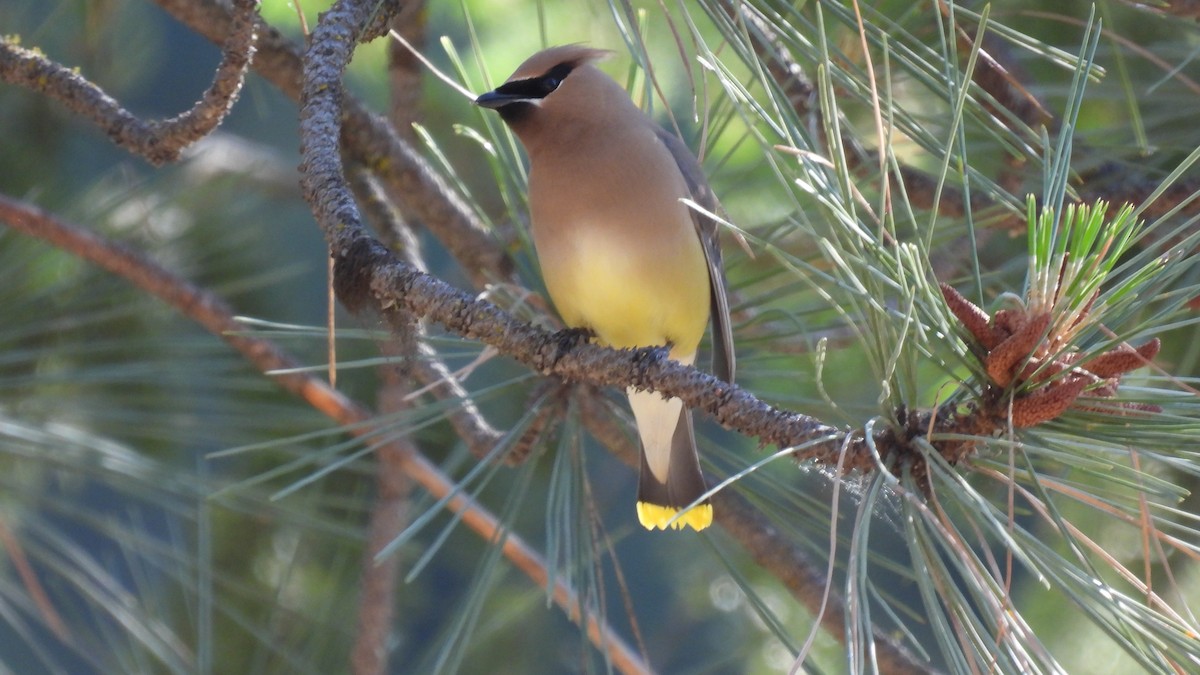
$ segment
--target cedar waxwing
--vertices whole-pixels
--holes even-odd
[[[544,50],[527,59],[502,86],[475,99],[477,105],[495,109],[523,144],[530,162],[529,183],[533,239],[545,282],[554,305],[567,325],[591,330],[601,343],[617,348],[668,346],[671,359],[692,364],[711,313],[714,323],[714,372],[722,379],[733,382],[734,353],[716,223],[680,202],[687,197],[714,214],[718,208],[696,159],[681,141],[650,120],[615,81],[593,65],[610,52],[571,44]],[[706,491],[696,448],[690,412],[679,399],[627,389],[642,443],[637,510],[640,522],[648,529],[663,528],[682,510],[698,500]],[[703,529],[712,523],[712,506],[707,500],[683,513],[673,525]]]

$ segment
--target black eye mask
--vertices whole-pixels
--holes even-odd
[[[552,68],[542,76],[513,81],[500,86],[495,91],[500,94],[514,98],[529,99],[542,99],[557,89],[576,65],[572,63],[562,63]]]

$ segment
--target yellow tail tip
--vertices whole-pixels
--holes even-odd
[[[677,517],[679,510],[672,507],[638,501],[636,507],[640,523],[648,530],[660,529],[665,530],[669,527],[679,529],[688,526],[699,532],[712,524],[713,518],[713,509],[711,504],[701,504],[691,508]]]

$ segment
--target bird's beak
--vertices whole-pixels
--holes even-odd
[[[523,97],[515,95],[502,93],[496,91],[492,91],[480,95],[473,101],[476,105],[487,108],[498,109],[508,104],[518,101],[523,100]]]

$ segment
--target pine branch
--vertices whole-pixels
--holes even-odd
[[[339,82],[337,95],[342,97],[346,116],[341,132],[347,151],[356,161],[370,168],[405,212],[420,220],[452,254],[477,288],[483,288],[486,284],[510,279],[514,268],[501,243],[494,239],[483,224],[420,155],[396,133],[385,120],[373,114],[355,98],[342,92]],[[302,81],[301,48],[256,17],[256,30],[260,37],[253,69],[294,100],[299,101]],[[216,43],[222,42],[231,28],[232,17],[222,4],[214,0],[155,0],[156,4],[193,30]]]
[[[248,68],[253,60],[257,38],[256,21],[257,0],[234,0],[228,30],[222,34],[222,57],[211,86],[190,110],[176,117],[159,121],[144,121],[125,109],[99,87],[75,72],[48,59],[37,50],[22,48],[10,39],[0,39],[0,80],[25,87],[58,101],[74,113],[89,120],[103,130],[115,144],[137,154],[156,166],[176,161],[184,149],[210,134],[222,121],[238,97]]]
[[[879,424],[872,420],[863,431],[837,429],[818,419],[771,406],[749,393],[691,368],[667,361],[661,349],[609,350],[536,328],[429,275],[415,252],[413,232],[401,224],[387,224],[386,200],[364,199],[363,183],[347,181],[340,152],[373,172],[396,202],[422,220],[444,242],[477,286],[510,276],[512,267],[501,246],[410,145],[342,89],[343,72],[357,42],[383,33],[397,4],[344,0],[322,17],[305,56],[259,21],[256,25],[264,34],[255,67],[302,103],[303,183],[305,195],[330,246],[335,262],[335,286],[340,300],[352,310],[375,313],[389,320],[399,317],[431,321],[462,337],[483,342],[539,373],[589,385],[634,386],[677,397],[707,412],[725,427],[793,451],[794,458],[848,472],[884,472],[916,481],[905,499],[931,498],[931,471],[962,462],[993,434],[1051,421],[1077,401],[1085,388],[1111,396],[1121,375],[1153,358],[1157,342],[1134,348],[1120,345],[1086,361],[1066,346],[1075,323],[1057,325],[1038,312],[987,315],[946,286],[944,298],[970,333],[982,394],[970,402],[942,410],[896,410]],[[810,592],[822,589],[822,573],[771,531],[764,518],[732,497],[716,496],[731,512],[721,523],[811,610]],[[457,432],[479,455],[497,436],[436,358],[425,372],[413,371],[439,397],[460,397],[469,404],[451,418]],[[1019,81],[1006,77],[998,61],[986,60],[971,76],[996,104],[1026,125],[1039,109],[1020,95]],[[812,95],[802,70],[760,25],[760,55],[799,114]],[[436,486],[416,448],[401,442],[382,454],[381,488],[391,509],[403,490],[384,486],[403,474]],[[932,178],[899,168],[900,183],[918,203],[927,191],[926,208],[973,213],[984,204],[970,198],[933,199]],[[168,10],[201,23],[206,32],[230,17],[214,3],[158,0]],[[306,383],[295,391],[312,396],[309,403],[361,422],[371,415],[333,392]],[[915,660],[872,629],[871,638],[900,672],[916,668]],[[841,636],[843,601],[834,596],[834,611],[821,618],[826,628]],[[379,531],[371,536],[376,543],[400,526],[379,509]],[[1185,184],[1174,207],[1195,209],[1194,191]],[[485,517],[472,510],[466,520],[489,532]],[[952,599],[951,582],[935,594],[942,603]],[[953,629],[966,648],[968,627],[956,624]],[[867,154],[849,163],[866,169],[872,162]],[[361,207],[384,242],[369,233]],[[1006,648],[1022,639],[1002,633]],[[960,47],[976,48],[959,30]],[[1021,625],[1019,614],[1012,623],[998,620],[1002,628]],[[469,501],[453,501],[454,507],[472,509]],[[593,419],[590,429],[599,437],[603,431]],[[377,629],[387,621],[363,619]],[[6,205],[0,214],[16,218]],[[951,523],[935,502],[943,523]],[[1170,194],[1160,201],[1172,207]]]
[[[267,373],[278,386],[302,399],[355,436],[371,438],[380,436],[374,413],[317,378],[296,370],[298,363],[269,340],[245,336],[231,308],[220,298],[183,280],[134,251],[111,242],[83,228],[62,221],[36,207],[0,195],[0,221],[14,230],[41,240],[120,277],[170,305],[231,346],[262,373]],[[456,485],[406,440],[392,440],[380,447],[380,453],[401,468],[405,474],[437,499],[455,493],[446,505],[486,542],[503,538],[502,553],[539,587],[546,588],[550,578],[542,558],[516,534],[508,531],[505,524],[470,497],[457,493]],[[589,615],[583,628],[596,648],[607,654],[622,673],[647,673],[652,672],[612,628]],[[555,603],[574,621],[581,624],[578,596],[561,578],[555,580],[552,593]],[[393,528],[395,524],[383,524],[379,527]]]

